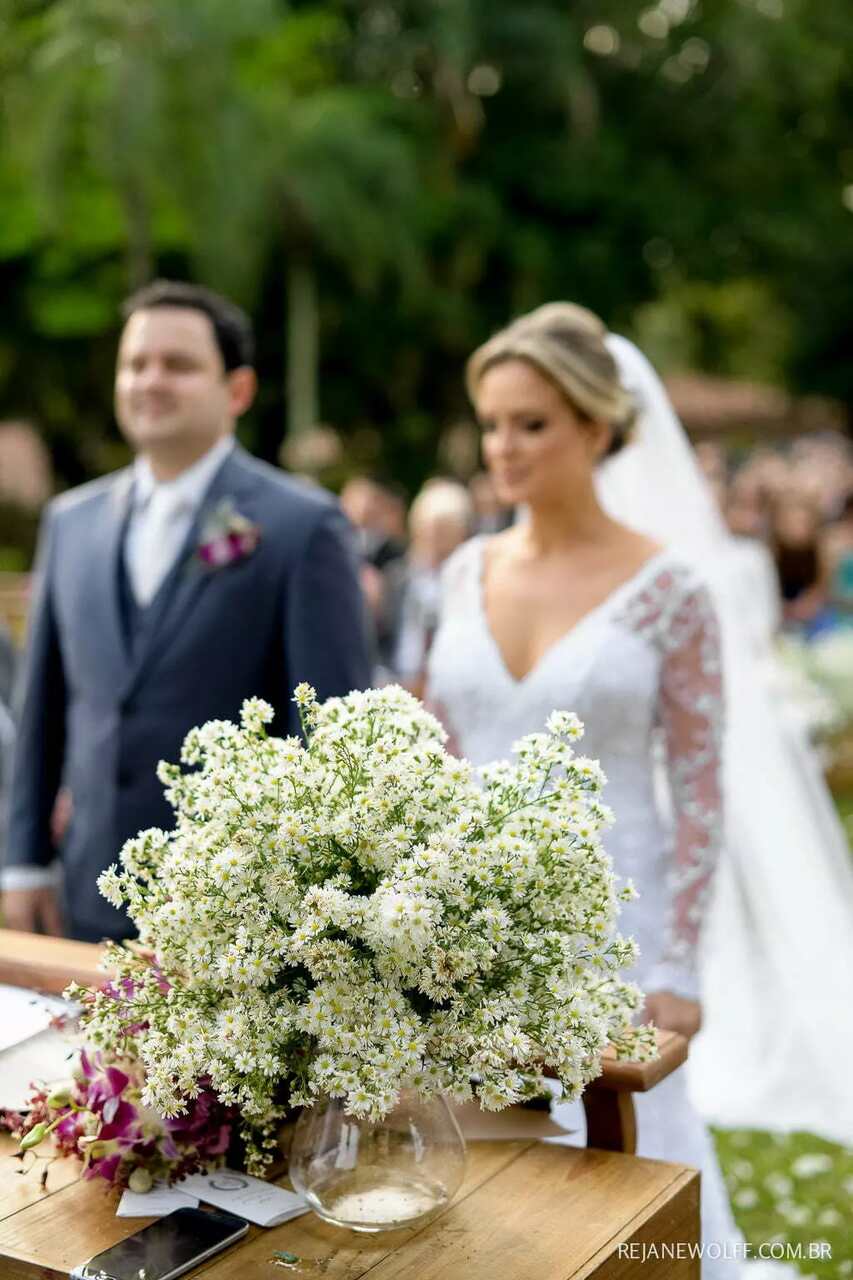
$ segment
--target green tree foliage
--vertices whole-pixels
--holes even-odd
[[[4,412],[34,416],[52,441],[63,480],[75,481],[120,457],[108,404],[118,301],[128,288],[155,272],[202,278],[231,292],[255,312],[264,392],[247,428],[254,447],[275,458],[286,421],[294,431],[318,418],[343,430],[357,454],[414,485],[434,466],[439,431],[466,414],[460,369],[470,348],[515,312],[555,296],[577,299],[640,338],[660,360],[853,399],[853,371],[845,353],[853,272],[853,143],[849,135],[851,93],[843,62],[853,40],[853,12],[846,0],[639,0],[291,0],[137,0],[0,0],[3,150],[0,154],[0,279],[8,302],[0,318],[0,391]]]

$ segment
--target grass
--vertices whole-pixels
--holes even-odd
[[[853,842],[853,793],[847,793],[836,798],[837,805],[842,821],[845,825],[852,844]]]
[[[831,1246],[831,1260],[789,1260],[804,1275],[821,1280],[825,1277],[853,1277],[853,1151],[808,1134],[774,1134],[758,1131],[716,1131],[715,1138],[735,1217],[745,1238],[757,1249],[760,1244],[773,1242],[801,1244],[806,1255],[810,1244],[825,1241]]]

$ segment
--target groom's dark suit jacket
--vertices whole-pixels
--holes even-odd
[[[61,496],[48,507],[43,524],[26,662],[19,703],[19,732],[10,805],[6,866],[47,866],[55,855],[50,836],[51,813],[60,784],[71,792],[73,813],[61,850],[67,930],[71,936],[88,939],[128,935],[128,918],[101,899],[95,883],[100,872],[116,859],[123,842],[147,826],[172,826],[173,816],[154,771],[160,758],[176,762],[187,730],[213,718],[236,720],[245,697],[262,696],[278,710],[277,732],[298,732],[291,690],[301,681],[312,683],[321,699],[369,685],[370,672],[363,606],[347,522],[327,494],[304,487],[237,447],[217,471],[182,552],[148,609],[137,609],[125,580],[123,546],[132,492],[132,470],[122,471]],[[259,544],[246,558],[211,571],[194,555],[206,516],[225,499],[261,529]]]

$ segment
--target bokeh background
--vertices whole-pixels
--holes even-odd
[[[366,475],[398,512],[395,536],[402,554],[407,500],[437,473],[467,485],[478,470],[477,444],[460,375],[469,350],[515,313],[557,297],[584,303],[639,343],[660,368],[738,535],[766,545],[789,588],[780,615],[798,671],[821,680],[810,643],[845,620],[845,578],[833,585],[822,569],[830,545],[833,574],[853,549],[849,496],[853,304],[853,6],[846,0],[139,0],[0,0],[0,611],[19,635],[39,511],[48,496],[127,461],[110,409],[112,372],[122,296],[157,275],[195,279],[227,292],[250,310],[258,328],[261,393],[240,434],[254,453],[337,488]],[[853,1157],[810,1136],[719,1135],[737,1214],[751,1240],[831,1240],[834,1261],[802,1266],[803,1274],[852,1275]],[[843,644],[833,659],[834,743],[841,753],[853,711]],[[842,813],[851,812],[852,773],[829,757]],[[362,486],[363,534],[379,540]]]
[[[285,435],[326,422],[344,437],[348,462],[384,469],[412,490],[435,469],[448,428],[467,417],[459,369],[472,347],[508,316],[551,297],[584,302],[638,341],[666,373],[697,371],[851,405],[853,370],[848,348],[853,284],[853,88],[846,65],[853,42],[853,8],[845,0],[492,0],[4,0],[0,4],[2,127],[0,158],[0,400],[3,415],[35,421],[47,442],[59,485],[78,482],[121,460],[109,403],[118,303],[126,291],[158,274],[199,278],[236,296],[257,318],[263,394],[244,431],[257,453],[275,460]]]

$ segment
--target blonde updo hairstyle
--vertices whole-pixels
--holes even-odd
[[[614,456],[628,441],[636,416],[636,407],[633,397],[621,382],[618,367],[605,342],[607,330],[600,318],[591,311],[571,303],[556,302],[544,305],[518,319],[494,335],[471,355],[466,366],[466,387],[473,403],[480,382],[487,370],[508,360],[518,359],[529,363],[555,386],[582,421],[606,423],[610,428],[611,438],[604,457]]]

